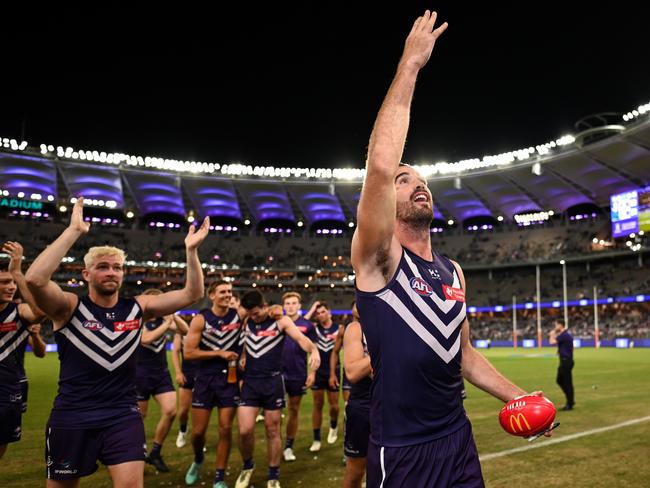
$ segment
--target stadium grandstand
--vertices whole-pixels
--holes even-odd
[[[615,345],[617,337],[649,346],[650,281],[648,271],[648,235],[650,225],[650,103],[615,118],[608,114],[586,119],[576,126],[581,130],[548,143],[469,160],[415,166],[429,179],[435,205],[431,236],[434,248],[462,264],[470,284],[468,310],[473,320],[472,333],[477,345],[512,345],[514,338],[534,346],[542,329],[561,314],[575,327],[575,335],[587,346],[602,338],[602,345]],[[200,254],[209,282],[220,278],[232,281],[235,290],[259,286],[276,302],[285,290],[299,290],[308,304],[314,299],[327,299],[339,315],[347,315],[354,290],[354,276],[348,256],[364,169],[269,167],[185,161],[40,144],[0,138],[0,238],[21,241],[29,251],[28,262],[67,226],[71,205],[82,195],[86,202],[85,218],[103,231],[89,234],[75,246],[54,278],[69,290],[83,290],[84,283],[77,280],[86,248],[108,242],[129,249],[126,290],[132,294],[152,285],[168,290],[181,285],[184,275],[184,234],[188,225],[209,215],[212,230]],[[189,315],[200,308],[200,303],[185,311]],[[595,337],[595,323],[600,323],[600,337]]]

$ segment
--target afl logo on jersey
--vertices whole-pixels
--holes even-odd
[[[99,330],[103,328],[103,324],[100,322],[92,320],[87,320],[82,324],[85,329],[92,330]]]
[[[410,281],[410,285],[413,290],[418,294],[422,296],[430,296],[433,294],[433,290],[429,284],[421,278],[417,277],[413,277]]]

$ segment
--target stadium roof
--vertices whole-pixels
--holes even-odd
[[[345,224],[356,212],[361,181],[335,181],[330,178],[291,178],[204,176],[162,171],[130,164],[85,163],[51,155],[35,156],[29,149],[5,141],[0,157],[0,189],[6,195],[26,198],[54,200],[61,197],[63,188],[56,188],[55,169],[59,170],[69,198],[84,195],[92,204],[127,211],[127,202],[133,202],[140,215],[167,213],[183,218],[188,214],[240,220],[249,218],[258,224],[264,220],[307,221],[310,225],[321,222]],[[646,114],[626,127],[610,126],[588,131],[589,138],[578,133],[574,142],[557,151],[520,161],[516,160],[468,172],[430,178],[430,187],[434,195],[436,218],[464,223],[469,219],[502,217],[511,221],[517,214],[550,211],[561,213],[579,205],[588,204],[603,208],[609,206],[609,198],[613,194],[650,185],[650,118]]]

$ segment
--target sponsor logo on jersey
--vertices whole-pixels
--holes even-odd
[[[85,320],[82,325],[85,329],[92,330],[99,330],[103,328],[104,327],[102,323],[98,321],[92,320]]]
[[[4,332],[15,331],[17,330],[17,322],[15,321],[13,322],[0,323],[0,332]]]
[[[261,331],[257,331],[256,334],[258,336],[274,336],[278,335],[278,331],[276,330],[259,330]]]
[[[413,277],[410,281],[410,285],[413,290],[418,294],[422,296],[430,296],[433,294],[433,290],[427,282],[421,278],[417,277]]]
[[[222,331],[230,331],[238,329],[240,326],[240,324],[238,323],[232,323],[230,324],[222,325],[220,329]]]
[[[118,322],[113,323],[115,333],[116,332],[121,332],[126,331],[135,330],[139,329],[140,323],[140,319],[135,319],[131,320]]]
[[[517,413],[510,416],[509,421],[510,427],[513,432],[523,432],[524,430],[522,423],[525,424],[527,430],[530,430],[530,426],[525,416],[521,413]],[[515,428],[515,424],[516,426],[518,428]]]
[[[448,285],[442,285],[444,294],[446,299],[453,300],[461,302],[465,302],[465,293],[463,289],[459,288],[455,288]]]

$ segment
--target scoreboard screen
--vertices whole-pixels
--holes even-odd
[[[639,231],[650,232],[650,186],[638,191],[638,205]]]
[[[622,237],[639,231],[639,192],[635,190],[611,196],[611,209],[612,237]]]

